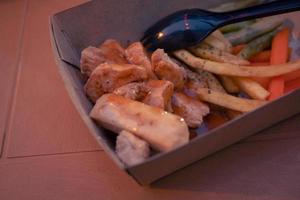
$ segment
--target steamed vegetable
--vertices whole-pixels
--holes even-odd
[[[235,32],[245,28],[249,26],[255,22],[254,20],[249,20],[251,21],[246,21],[232,24],[228,25],[225,26],[220,28],[220,30],[222,33],[226,33]]]
[[[246,47],[246,44],[241,44],[234,46],[232,49],[231,53],[234,55],[236,55]]]
[[[259,52],[259,53],[251,57],[250,57],[249,61],[252,62],[256,63],[263,62],[270,62],[270,57],[271,53],[270,50],[266,50],[266,51]]]
[[[293,72],[292,72],[285,75],[284,74],[284,79],[286,82],[294,80],[300,78],[300,70],[298,70]]]
[[[239,44],[243,44],[247,43],[255,38],[273,30],[282,24],[282,22],[276,18],[271,18],[266,19],[262,19],[247,27],[237,32],[230,33],[225,35],[228,40],[230,41],[233,46],[235,46]]]
[[[289,49],[288,45],[289,39],[289,29],[285,28],[285,29],[278,33],[274,38],[272,44],[271,54],[270,63],[273,64],[283,64],[287,62],[288,60],[288,54]],[[277,98],[283,95],[284,91],[284,78],[281,76],[277,77],[273,77],[269,85],[269,89],[270,93],[269,100],[272,100]],[[275,70],[275,68],[271,70]]]
[[[276,29],[259,37],[253,40],[247,44],[245,48],[238,54],[241,58],[246,59],[248,59],[262,51],[271,46],[272,40],[272,39],[275,35],[277,31]]]
[[[286,93],[300,88],[300,78],[296,79],[295,79],[291,81],[286,82],[285,85],[284,92]]]

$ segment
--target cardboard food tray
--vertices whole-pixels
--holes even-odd
[[[114,152],[115,135],[97,126],[88,115],[93,105],[87,98],[84,93],[83,87],[84,83],[79,70],[80,52],[89,45],[96,46],[108,38],[114,38],[121,42],[124,46],[133,41],[138,41],[141,37],[145,29],[159,19],[177,10],[189,8],[208,8],[225,1],[212,0],[208,2],[193,0],[180,1],[168,0],[163,1],[155,0],[125,0],[121,1],[115,0],[102,0],[100,1],[92,1],[56,14],[50,18],[50,32],[52,44],[59,71],[63,79],[68,92],[76,108],[89,129],[91,133],[120,168],[124,170],[129,174],[139,183],[143,185],[148,184],[158,179],[238,141],[260,131],[300,112],[300,90],[297,90],[282,97],[252,112],[243,115],[227,123],[192,140],[186,145],[166,153],[161,153],[151,157],[146,162],[130,167],[124,166],[119,160]],[[289,18],[289,25],[293,26],[293,30],[300,30],[299,25],[295,19],[300,17],[300,12],[289,14],[283,16]],[[294,32],[293,36],[298,37],[298,32]],[[292,57],[298,57],[294,53]]]

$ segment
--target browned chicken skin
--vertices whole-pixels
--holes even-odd
[[[141,42],[133,42],[125,51],[125,55],[129,63],[141,66],[145,68],[148,74],[150,79],[157,79],[157,78],[153,72],[153,69],[149,58],[148,57],[146,52]]]
[[[133,82],[122,86],[114,90],[113,93],[124,97],[132,100],[141,101],[145,98],[149,91],[149,90],[144,82]]]
[[[129,63],[128,62],[125,56],[125,50],[116,40],[110,39],[108,39],[104,41],[102,45],[99,46],[99,47],[103,52],[106,60],[107,60],[106,62],[110,63],[123,64]]]
[[[147,82],[135,82],[129,83],[118,88],[113,91],[113,93],[124,97],[133,100],[140,101],[148,105],[160,108],[171,112],[172,111],[171,106],[171,99],[173,92],[174,88],[172,83],[170,81],[160,80],[150,80]]]
[[[173,83],[176,90],[178,90],[182,89],[186,79],[186,74],[184,69],[180,67],[173,61],[171,59],[164,51],[163,49],[156,49],[158,50],[154,51],[151,57],[152,67],[153,65],[155,75],[160,79],[165,80],[167,80]]]
[[[171,111],[171,107],[170,102],[171,104],[171,98],[173,93],[174,87],[172,82],[164,80],[149,80],[146,84],[147,89],[148,87],[149,92],[148,94],[142,102],[152,106],[162,108],[160,109]]]
[[[203,121],[203,117],[208,114],[209,114],[209,109],[208,105],[205,104],[186,95],[182,93],[174,93],[172,97],[172,107],[174,111],[174,114],[176,114],[184,118],[188,126],[192,128],[196,128],[201,125]]]
[[[107,63],[124,64],[128,63],[128,62],[125,57],[125,52],[124,48],[115,40],[109,39],[104,41],[98,48],[94,47],[88,47],[83,50],[81,54],[80,66],[81,70],[82,73],[89,77],[94,69],[99,65],[103,63]]]
[[[105,93],[113,92],[117,88],[128,83],[136,81],[142,81],[148,78],[146,70],[142,67],[136,65],[126,64],[122,65],[105,63],[98,66],[92,73],[85,86],[85,91],[88,97],[94,102],[102,95]]]
[[[168,151],[182,145],[187,143],[189,139],[189,133],[188,128],[184,120],[180,117],[156,107],[150,106],[140,102],[131,100],[115,94],[105,94],[99,98],[90,113],[91,117],[102,126],[117,133],[123,130],[128,131],[149,143],[153,149],[161,151]]]

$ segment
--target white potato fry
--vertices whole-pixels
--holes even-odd
[[[281,75],[295,71],[300,69],[300,60],[295,62],[291,62],[284,64],[264,66],[255,66],[257,67],[249,66],[243,66],[226,63],[221,63],[207,60],[196,57],[189,52],[185,50],[179,50],[174,52],[174,55],[181,60],[190,66],[197,69],[201,69],[213,73],[221,75],[235,76],[244,77],[272,77]]]
[[[247,99],[243,98],[239,98],[234,96],[222,93],[204,88],[200,88],[195,92],[198,94],[198,98],[203,101],[204,101],[220,106],[231,109],[237,111],[244,112],[248,112],[253,110],[265,104],[266,102],[267,101],[255,100]]]

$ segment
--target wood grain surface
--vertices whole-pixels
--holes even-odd
[[[300,114],[211,156],[185,168],[158,181],[148,187],[141,187],[124,172],[119,169],[94,141],[72,104],[57,71],[50,44],[48,25],[49,15],[84,2],[83,0],[68,0],[64,1],[56,0],[47,1],[33,0],[1,0],[0,5],[0,25],[5,28],[0,30],[0,95],[0,146],[3,142],[3,151],[0,160],[0,200],[11,200],[27,199],[34,200],[70,199],[74,200],[91,199],[197,199],[212,200],[216,199],[233,200],[300,200]]]
[[[0,27],[2,27],[0,33],[0,64],[1,68],[0,79],[0,140],[0,156],[2,151],[2,142],[5,135],[6,129],[6,122],[8,122],[9,117],[9,113],[12,103],[12,95],[13,97],[19,62],[20,52],[22,44],[22,33],[24,26],[24,21],[26,10],[26,1],[17,1],[13,2],[9,1],[2,1],[0,4]]]

